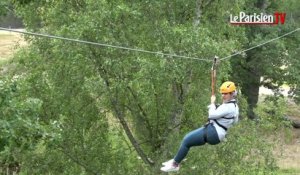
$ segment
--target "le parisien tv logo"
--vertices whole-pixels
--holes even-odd
[[[230,23],[233,25],[273,25],[284,24],[285,22],[286,13],[276,12],[273,14],[272,15],[263,13],[259,13],[247,14],[244,12],[240,12],[239,15],[234,16],[234,15],[231,14],[230,17]]]

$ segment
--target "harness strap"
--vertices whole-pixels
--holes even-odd
[[[214,119],[214,120],[216,123],[218,125],[226,131],[227,131],[227,128],[223,125],[219,123],[217,119]],[[231,120],[229,119],[234,119],[234,117],[221,117],[221,118]],[[236,101],[230,101],[225,103],[233,103],[236,108]]]
[[[221,124],[215,119],[214,118],[215,123],[226,131],[227,131],[227,128]]]
[[[220,118],[227,119],[234,119],[236,117],[222,117]],[[233,103],[235,106],[236,108],[236,101],[230,101],[225,103]]]
[[[236,117],[222,117],[220,118],[227,119],[234,119]]]
[[[236,108],[236,101],[230,101],[225,103],[233,103],[235,106]]]
[[[215,123],[226,131],[229,129],[227,128],[223,125],[218,122],[217,119],[213,119],[214,122],[215,120]],[[207,134],[206,127],[210,124],[212,123],[207,124],[205,125],[204,136],[204,140],[206,143],[207,138]],[[222,117],[220,118],[227,119],[233,119],[236,117]],[[225,103],[233,103],[235,106],[236,108],[236,101],[230,101]]]

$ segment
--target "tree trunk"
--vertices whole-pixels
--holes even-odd
[[[259,95],[260,77],[261,76],[257,75],[251,74],[253,75],[249,75],[247,79],[242,86],[242,93],[246,95],[247,96],[248,108],[249,106],[248,116],[250,119],[254,119],[256,117],[253,110],[255,108],[258,101]]]
[[[98,59],[94,59],[97,66],[96,65],[98,72],[99,76],[104,79],[106,86],[107,91],[111,94],[110,101],[110,102],[114,116],[116,116],[123,128],[130,142],[139,156],[140,156],[144,163],[153,166],[154,164],[154,162],[147,157],[147,156],[136,139],[135,139],[133,134],[130,129],[125,119],[124,109],[124,105],[119,103],[118,91],[114,92],[111,91],[111,84],[109,80],[108,70],[104,69],[101,63]],[[96,54],[94,52],[95,58],[97,58]]]
[[[268,0],[257,0],[256,6],[263,11],[265,11],[265,10],[269,5]]]
[[[261,72],[255,65],[246,65],[244,66],[240,64],[241,68],[245,70],[244,71],[239,78],[243,78],[242,91],[242,93],[246,95],[249,109],[248,112],[248,117],[251,119],[257,118],[256,117],[253,111],[257,104],[259,96],[259,88],[261,84],[260,80],[261,76],[262,76],[260,72]],[[268,6],[269,5],[268,0],[257,0],[256,3],[257,8],[261,9],[263,13]],[[256,52],[249,52],[248,51],[246,60],[247,59],[249,63],[250,64],[251,60],[258,59],[254,57],[257,57]]]
[[[119,108],[122,106],[118,103],[118,101],[116,97],[114,100],[112,98],[111,101],[115,115],[119,120],[126,134],[132,145],[138,154],[144,162],[145,163],[150,165],[154,165],[154,162],[149,159],[141,148],[139,144],[134,137],[127,123],[124,118],[123,110]]]
[[[202,1],[201,0],[197,0],[196,2],[196,6],[195,10],[196,14],[194,22],[194,26],[197,27],[199,26],[200,22],[200,20],[202,12],[201,7]]]
[[[201,17],[203,13],[203,9],[209,5],[214,1],[212,0],[206,1],[204,4],[203,0],[196,0],[195,14],[194,25],[196,27],[198,27],[200,25],[201,21]]]

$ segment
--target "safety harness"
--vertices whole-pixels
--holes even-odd
[[[215,123],[226,131],[229,129],[227,128],[223,125],[218,122],[217,119],[213,119],[214,122],[215,120]],[[221,117],[221,118],[230,120],[228,119],[234,119],[234,117]],[[225,103],[233,103],[235,106],[236,108],[236,101],[230,101]]]
[[[208,126],[213,124],[214,123],[210,123],[208,120],[208,123],[204,125],[204,141],[207,142],[208,142],[207,135],[207,128]],[[226,131],[229,129],[227,128],[223,125],[218,122],[217,119],[213,119],[213,120],[215,123]],[[234,119],[234,117],[224,117],[226,116],[220,118],[231,120],[229,119]],[[233,103],[235,106],[236,108],[236,101],[230,101],[225,103]],[[218,108],[219,106],[220,105],[215,106]]]

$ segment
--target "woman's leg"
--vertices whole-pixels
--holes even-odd
[[[195,146],[200,146],[205,144],[204,137],[204,132],[205,128],[203,127],[201,127],[186,134],[176,155],[174,158],[175,162],[179,164],[184,158],[187,154],[190,148],[190,147]]]

